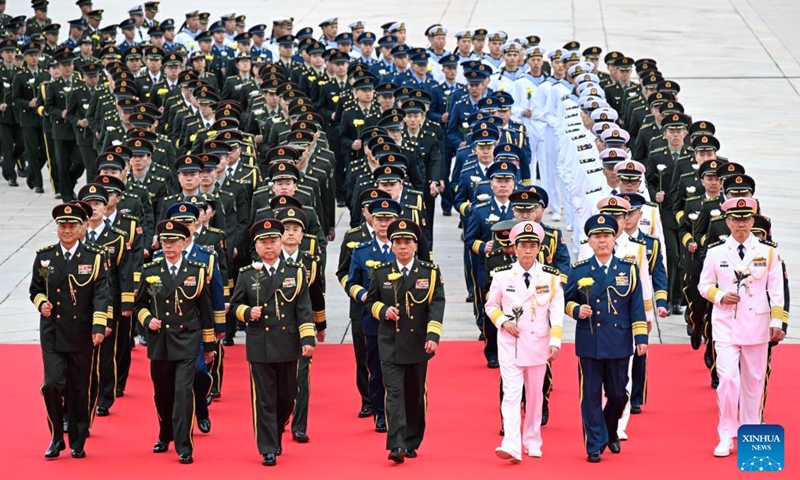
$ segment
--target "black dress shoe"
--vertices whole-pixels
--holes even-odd
[[[16,180],[17,179],[10,179],[12,180],[8,180],[8,185],[11,187],[17,187],[19,186]]]
[[[278,446],[276,449],[275,455],[278,456],[280,456],[282,453],[282,446]]]
[[[345,207],[346,203],[342,200],[337,200],[337,207]]]
[[[495,369],[499,368],[499,364],[498,360],[496,360],[492,359],[494,360],[489,360],[487,363],[487,367],[491,369]]]
[[[393,449],[392,449],[388,455],[388,459],[391,460],[396,463],[403,463],[404,461],[404,449],[400,448],[401,447],[397,447]]]
[[[35,193],[39,194],[43,194],[44,192],[44,191],[43,187],[35,187],[34,190]]]
[[[276,456],[277,455],[273,453],[263,454],[262,465],[267,466],[275,466],[277,462]]]
[[[296,432],[292,432],[292,439],[297,442],[300,443],[308,443],[309,439],[308,435],[304,432],[300,431]]]
[[[404,452],[404,456],[408,458],[416,458],[418,454],[417,455],[416,449],[412,448],[406,448]]]
[[[169,444],[169,442],[165,442],[159,439],[155,444],[153,448],[153,453],[163,453],[167,452]]]
[[[682,307],[679,303],[675,303],[672,307],[672,311],[671,313],[675,315],[681,315],[683,312]]]
[[[483,333],[480,333],[479,336],[478,341],[483,342],[485,342],[485,337]]]
[[[210,419],[198,419],[198,427],[201,432],[207,434],[210,432],[211,428],[211,424]]]
[[[96,410],[96,414],[100,417],[104,417],[109,415],[109,411],[108,407],[100,406],[98,406]]]
[[[371,406],[362,406],[362,407],[358,414],[358,418],[367,418],[372,416],[373,414]]]
[[[246,329],[246,324],[243,322],[238,322],[237,325],[237,331],[245,331]]]
[[[547,405],[543,405],[541,421],[541,426],[545,426],[548,423],[549,419],[549,408]]]
[[[211,398],[212,398],[216,399],[221,397],[221,392],[220,392],[217,390],[212,390],[210,394]]]
[[[378,421],[376,424],[375,431],[379,433],[386,433],[388,429],[385,421]]]
[[[146,336],[142,335],[139,336],[139,341],[140,345],[145,346],[147,346],[147,341]]]
[[[474,294],[468,294],[465,301],[468,303],[473,303],[474,301]]]
[[[693,350],[698,350],[702,344],[702,334],[699,329],[695,330],[692,330],[690,337],[691,337],[691,346]]]
[[[619,454],[621,451],[621,445],[619,440],[617,440],[609,442],[608,447],[611,452],[615,454]]]
[[[32,176],[27,176],[26,174],[26,185],[27,185],[29,189],[33,189],[35,185],[34,182],[34,180]]]
[[[182,464],[189,464],[193,463],[193,459],[192,455],[188,453],[183,453],[185,454],[179,454],[179,462]]]
[[[716,389],[717,389],[719,385],[719,381],[718,378],[712,378],[711,383],[711,388]]]
[[[713,359],[710,348],[707,348],[704,354],[704,363],[706,367],[710,369],[713,365],[714,362]]]
[[[124,397],[124,391],[122,390],[116,390],[115,392],[115,396],[116,398],[120,398]]]
[[[449,211],[443,211],[442,214],[443,216],[448,217],[452,216],[452,211],[448,210]]]
[[[65,444],[63,440],[58,440],[60,441],[55,441],[51,442],[48,448],[45,453],[45,458],[56,458],[60,456],[61,451],[65,450]]]
[[[600,452],[593,452],[588,454],[588,458],[587,459],[589,463],[599,463],[601,460],[601,456]]]
[[[234,340],[231,338],[225,337],[222,342],[224,346],[228,346],[229,347],[234,345]]]
[[[81,458],[85,458],[86,454],[84,450],[82,449],[71,449],[71,454],[72,458],[80,459]]]
[[[642,412],[641,405],[633,404],[631,404],[630,413],[633,414],[641,414]]]

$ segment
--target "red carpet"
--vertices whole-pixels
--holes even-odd
[[[86,447],[87,459],[75,460],[65,451],[59,459],[48,461],[42,457],[49,441],[43,404],[38,389],[42,378],[39,346],[0,346],[4,385],[0,397],[5,412],[0,450],[3,454],[2,478],[57,478],[61,480],[108,477],[114,480],[165,478],[227,478],[234,475],[237,480],[277,475],[281,478],[495,478],[499,475],[527,478],[549,474],[553,478],[655,478],[659,479],[728,478],[737,474],[735,454],[722,460],[711,456],[716,442],[716,400],[699,352],[692,351],[688,345],[656,345],[650,357],[650,399],[642,415],[632,417],[621,455],[604,454],[600,465],[587,464],[583,450],[577,391],[577,368],[572,345],[566,345],[555,365],[555,383],[550,422],[544,429],[544,459],[526,459],[517,467],[494,457],[494,448],[500,444],[497,391],[498,371],[485,369],[479,342],[451,342],[443,344],[429,371],[428,431],[418,457],[396,467],[387,461],[383,435],[372,432],[371,421],[355,417],[359,407],[355,386],[350,345],[325,345],[318,349],[312,371],[312,390],[308,445],[295,445],[287,435],[277,468],[262,467],[253,439],[250,402],[243,346],[229,348],[223,398],[211,405],[212,431],[208,436],[195,432],[195,465],[181,466],[171,446],[169,454],[155,455],[150,452],[158,430],[145,354],[141,346],[134,351],[134,365],[126,396],[118,400],[109,417],[97,419]],[[800,345],[783,345],[776,349],[766,420],[784,425],[786,433],[786,473],[793,476],[800,453],[800,417],[794,407],[800,395],[800,383],[793,379],[792,366],[800,364]]]

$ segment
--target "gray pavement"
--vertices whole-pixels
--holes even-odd
[[[192,3],[163,1],[159,18],[173,17],[180,23],[187,8],[204,8],[219,15],[226,6],[248,15],[248,23],[265,22],[277,15],[294,15],[296,28],[316,24],[323,19],[340,14],[340,30],[353,20],[363,19],[369,30],[379,32],[379,25],[390,20],[405,20],[411,45],[425,45],[423,32],[429,25],[441,22],[453,32],[465,28],[503,29],[513,36],[541,35],[544,47],[558,47],[571,39],[625,52],[628,56],[656,58],[662,73],[681,84],[680,100],[694,118],[713,121],[722,144],[721,154],[743,164],[759,184],[756,193],[765,214],[773,218],[773,233],[789,271],[793,298],[800,296],[800,239],[790,233],[800,231],[800,142],[800,127],[795,119],[800,108],[800,39],[795,34],[800,8],[796,0],[710,0],[706,2],[675,0],[668,6],[642,0],[505,1],[469,0],[409,0],[402,2],[402,14],[396,4],[375,1],[311,0],[297,1],[290,7],[283,1],[241,0],[232,4],[200,0]],[[29,343],[38,342],[38,319],[27,293],[35,250],[56,241],[55,228],[48,213],[56,201],[50,191],[38,196],[23,187],[13,189],[0,184],[0,316],[5,327],[0,332],[0,343]],[[444,339],[477,339],[471,305],[464,302],[466,295],[462,269],[462,245],[456,217],[435,217],[435,261],[441,265],[448,299],[444,330]],[[339,209],[337,240],[330,245],[327,273],[329,342],[349,342],[347,299],[334,275],[341,240],[350,219]],[[654,343],[687,343],[683,318],[672,316],[658,322],[649,339]],[[118,22],[127,17],[128,2],[98,1],[95,6],[105,9],[105,23]],[[79,15],[73,1],[50,3],[50,17],[62,24]],[[25,2],[9,2],[7,14],[32,14]],[[569,342],[574,336],[574,323],[567,318],[564,336]],[[800,330],[791,327],[786,341],[800,342]],[[790,323],[800,318],[794,301]],[[448,48],[456,42],[450,37]]]

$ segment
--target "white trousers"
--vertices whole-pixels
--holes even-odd
[[[751,424],[760,424],[760,410],[764,387],[767,364],[768,344],[744,345],[737,345],[716,341],[715,346],[717,358],[716,364],[719,381],[717,390],[719,413],[718,435],[721,440],[735,438],[740,425]]]
[[[547,365],[525,367],[521,367],[500,361],[500,371],[503,382],[503,399],[501,407],[503,418],[504,435],[501,447],[504,451],[521,460],[523,451],[523,444],[525,450],[541,450],[542,445],[541,428],[541,416],[543,400],[542,387]],[[526,414],[524,424],[522,426],[520,404],[524,384],[526,395]]]
[[[629,358],[628,367],[628,381],[626,385],[626,391],[628,395],[628,400],[619,421],[617,430],[618,434],[621,433],[626,433],[626,429],[630,418],[631,402],[630,402],[632,386],[632,370],[633,356]]]

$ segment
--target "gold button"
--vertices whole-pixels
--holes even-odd
[[[414,319],[414,316],[410,316],[410,319]]]
[[[60,293],[62,291],[60,289],[56,289],[56,293]]]
[[[284,326],[280,328],[283,330],[286,330],[286,327]]]
[[[414,330],[413,327],[412,329],[411,327],[410,332],[412,332],[413,334]]]
[[[178,303],[181,303],[182,305],[183,301],[182,299],[178,301],[180,302]]]
[[[396,328],[396,332],[399,333],[400,331],[399,327],[397,330]]]
[[[165,315],[168,316],[171,314],[168,312],[166,312]]]
[[[182,329],[185,327],[183,325],[179,325],[179,328]]]
[[[170,303],[170,301],[168,298],[166,301],[165,299],[165,303],[168,303],[166,304]]]
[[[57,313],[56,318],[60,319],[61,317],[59,313],[58,315]]]
[[[285,318],[285,314],[281,314],[281,318]]]
[[[602,324],[598,322],[596,325],[598,327],[602,326],[600,325]]]
[[[600,303],[600,299],[597,299],[596,302],[597,303],[599,304]]]
[[[266,326],[265,331],[269,331],[270,329],[271,328],[267,327]]]
[[[169,323],[168,325],[167,323],[166,328],[169,329],[170,327]]]
[[[600,311],[596,311],[596,314],[599,315],[602,313]]]
[[[61,305],[61,303],[62,302],[58,301],[57,300],[56,305]]]

